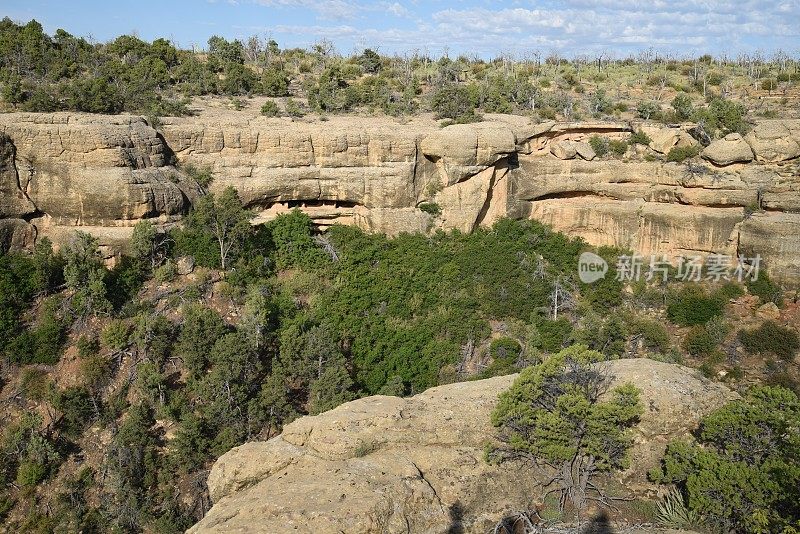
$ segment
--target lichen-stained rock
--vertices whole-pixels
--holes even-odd
[[[215,505],[199,523],[190,529],[190,533],[231,532],[387,533],[400,532],[431,533],[448,532],[457,509],[461,531],[469,533],[489,532],[505,513],[528,508],[542,497],[542,478],[528,465],[517,463],[490,465],[484,460],[484,446],[495,438],[489,419],[499,393],[510,386],[516,375],[436,387],[410,398],[376,396],[353,401],[321,415],[301,418],[285,427],[282,435],[267,442],[249,443],[228,452],[214,464],[207,483]],[[737,396],[723,385],[705,380],[695,370],[645,359],[611,361],[603,365],[603,371],[614,377],[611,386],[631,382],[642,390],[641,399],[645,411],[635,431],[631,468],[616,477],[640,496],[654,490],[645,473],[658,463],[669,439],[687,436],[697,427],[700,418]]]
[[[731,133],[721,139],[716,140],[703,150],[702,157],[718,166],[724,166],[736,163],[747,163],[753,160],[753,152],[748,143],[744,141],[741,135],[737,133]]]
[[[800,156],[800,120],[767,120],[757,124],[744,138],[753,150],[757,161],[771,163],[787,161]]]

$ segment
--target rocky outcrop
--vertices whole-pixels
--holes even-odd
[[[721,139],[713,141],[710,145],[703,150],[702,155],[703,158],[718,166],[726,166],[735,163],[749,163],[754,159],[753,152],[749,144],[745,142],[741,135],[737,133],[731,133]]]
[[[679,148],[695,146],[699,144],[688,132],[680,128],[666,128],[651,126],[644,126],[642,130],[651,140],[648,147],[661,154],[668,154],[674,148]]]
[[[767,120],[759,123],[746,135],[745,139],[752,149],[757,161],[772,163],[787,161],[800,156],[800,120]]]
[[[644,124],[597,122],[531,124],[523,117],[491,115],[486,122],[442,128],[425,116],[405,123],[376,118],[334,117],[323,123],[251,116],[241,112],[207,110],[194,117],[165,118],[159,134],[139,117],[61,113],[49,114],[12,113],[0,115],[0,212],[3,246],[26,246],[42,235],[59,242],[78,228],[100,237],[102,244],[117,249],[130,235],[132,226],[143,217],[167,225],[178,221],[198,193],[196,186],[180,169],[188,165],[212,169],[212,193],[232,185],[260,224],[296,207],[305,210],[321,229],[333,223],[355,224],[366,230],[391,234],[456,229],[467,232],[505,216],[537,219],[591,243],[629,247],[646,254],[737,254],[746,249],[762,255],[765,264],[777,277],[800,283],[794,266],[799,238],[791,221],[800,211],[800,181],[795,160],[800,156],[800,121],[765,121],[743,138],[736,133],[712,143],[702,152],[709,165],[648,162],[645,154],[668,153],[673,147],[696,146],[691,125],[668,128]],[[650,147],[636,146],[621,158],[598,158],[587,141],[595,135],[624,141],[635,130],[643,130],[652,140]],[[757,227],[746,214],[762,208]],[[422,211],[420,205],[438,203],[439,210]]]
[[[196,193],[195,187],[170,163],[169,150],[157,133],[141,117],[57,113],[51,114],[16,113],[0,115],[0,216],[17,218],[32,226],[27,232],[56,238],[78,227],[105,237],[107,244],[125,242],[134,223],[143,218],[150,218],[162,223],[177,220],[185,213]],[[104,231],[105,228],[127,228],[127,231]],[[119,239],[110,241],[109,236],[116,233]]]
[[[282,435],[267,442],[249,443],[229,451],[216,462],[207,480],[214,507],[190,532],[313,532],[317,534],[340,532],[446,532],[455,527],[460,532],[486,533],[508,512],[529,509],[542,498],[542,476],[525,464],[513,463],[490,466],[483,458],[485,445],[495,438],[489,418],[499,393],[513,383],[515,375],[435,387],[411,398],[379,396],[352,401],[322,415],[302,418],[286,426]],[[667,442],[695,430],[700,418],[737,396],[723,385],[705,380],[692,369],[645,359],[632,359],[603,363],[603,370],[613,376],[613,385],[631,382],[641,389],[645,411],[636,430],[630,469],[618,475],[618,481],[637,495],[652,495],[655,489],[646,479],[646,471],[658,464]]]

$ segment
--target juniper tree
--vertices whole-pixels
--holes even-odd
[[[598,473],[624,468],[628,464],[627,452],[632,443],[629,431],[642,412],[638,390],[629,383],[609,390],[611,378],[602,368],[603,355],[580,345],[574,345],[552,356],[541,364],[526,368],[507,391],[501,393],[498,405],[490,419],[499,430],[497,438],[501,444],[487,450],[489,461],[513,459],[528,460],[550,477],[545,486],[548,495],[557,491],[561,510],[568,502],[577,510],[583,509],[589,500],[608,502],[608,498],[593,479]]]

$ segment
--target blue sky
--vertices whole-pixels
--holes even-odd
[[[324,38],[333,42],[340,53],[347,54],[368,46],[386,53],[420,52],[438,55],[444,52],[489,58],[503,53],[521,57],[536,51],[544,55],[554,51],[569,56],[605,52],[620,58],[650,48],[679,55],[703,52],[734,54],[758,50],[769,53],[779,49],[800,57],[800,0],[651,0],[645,3],[634,0],[538,0],[501,2],[486,0],[383,0],[379,1],[345,0],[162,0],[110,1],[0,0],[0,14],[21,22],[37,18],[49,33],[60,27],[76,35],[106,41],[118,35],[134,32],[146,40],[165,36],[183,47],[203,47],[211,35],[244,39],[254,34],[273,37],[283,47],[306,47]]]

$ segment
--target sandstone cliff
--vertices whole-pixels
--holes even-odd
[[[592,243],[629,247],[645,254],[761,254],[771,271],[788,282],[799,283],[800,221],[800,121],[762,121],[745,138],[734,134],[711,144],[702,152],[707,164],[690,166],[646,160],[648,154],[664,154],[674,147],[696,145],[689,125],[667,128],[636,124],[653,139],[648,148],[637,146],[620,159],[598,158],[586,141],[593,135],[624,140],[635,127],[626,123],[548,123],[532,125],[523,117],[492,115],[486,122],[442,128],[425,116],[406,123],[376,118],[336,117],[324,122],[299,122],[209,110],[194,117],[165,119],[159,134],[140,117],[17,113],[0,115],[0,244],[27,247],[41,234],[60,242],[77,226],[100,237],[103,245],[120,246],[137,221],[145,217],[166,225],[178,221],[198,191],[180,170],[180,163],[212,168],[214,173],[213,192],[232,184],[260,223],[294,207],[301,207],[322,227],[335,222],[358,225],[366,230],[393,234],[442,228],[468,231],[504,216],[537,219]],[[442,209],[437,217],[419,209],[421,204],[434,202]]]
[[[436,387],[410,398],[378,396],[353,401],[321,415],[302,418],[286,426],[282,435],[269,441],[244,444],[223,455],[212,468],[208,482],[214,506],[190,532],[312,532],[316,534],[340,532],[397,532],[434,533],[452,531],[484,533],[509,512],[529,509],[542,497],[541,478],[527,464],[488,465],[483,459],[484,446],[494,438],[489,416],[500,392],[510,386],[516,375]],[[645,412],[635,432],[631,469],[619,475],[619,482],[639,496],[652,494],[655,488],[646,481],[646,471],[657,465],[668,439],[685,435],[696,427],[700,418],[737,395],[718,383],[709,382],[688,368],[638,358],[604,363],[615,385],[631,382],[641,389]]]
[[[151,218],[162,223],[178,220],[187,210],[197,193],[196,185],[188,181],[171,163],[168,148],[159,134],[140,117],[57,113],[52,114],[15,113],[0,115],[0,218],[0,229],[13,221],[14,230],[9,239],[14,243],[31,241],[26,235],[48,235],[57,242],[65,239],[78,227],[100,237],[102,245],[120,245],[129,237],[134,223],[143,218]]]

